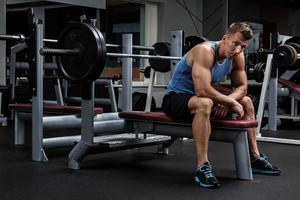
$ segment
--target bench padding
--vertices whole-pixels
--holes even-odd
[[[165,113],[161,112],[148,112],[136,111],[133,111],[129,112],[120,112],[118,117],[133,120],[140,120],[151,121],[161,123],[180,123],[180,122],[174,120],[166,115]],[[258,122],[255,120],[231,120],[225,119],[227,120],[222,120],[212,119],[211,122],[212,125],[217,127],[232,128],[254,128],[258,126]],[[191,125],[186,123],[181,123],[181,124],[184,124]]]
[[[44,113],[53,114],[81,114],[81,107],[77,106],[73,106],[55,105],[49,105],[45,104],[44,106],[43,104],[43,109]],[[18,103],[14,104],[10,104],[8,105],[9,109],[12,109],[19,112],[31,112],[32,110],[32,104],[29,104]],[[101,108],[94,108],[94,115],[100,114],[103,113],[103,109]]]
[[[288,80],[281,78],[280,79],[279,77],[278,82],[284,86],[289,88],[292,89],[293,92],[296,93],[300,94],[300,85],[297,84]]]

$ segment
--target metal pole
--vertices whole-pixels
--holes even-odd
[[[107,56],[112,57],[130,58],[136,58],[147,59],[151,58],[149,59],[156,59],[173,60],[180,60],[181,58],[182,57],[172,56],[167,56],[151,55],[134,54],[130,53],[107,53]]]
[[[257,113],[256,118],[258,122],[257,132],[258,136],[260,136],[260,132],[261,124],[263,116],[265,103],[267,92],[268,86],[270,79],[271,70],[272,66],[272,60],[273,56],[272,54],[268,54],[267,60],[266,67],[264,75],[264,79],[263,82],[260,96],[259,105]]]
[[[133,45],[132,48],[134,49],[146,51],[154,50],[156,48],[149,46],[143,46],[137,45]],[[106,47],[119,48],[123,47],[122,46],[117,44],[106,44]]]
[[[131,111],[132,109],[132,57],[127,56],[124,56],[122,63],[122,86],[123,84],[122,91],[122,111]],[[131,55],[132,53],[132,34],[123,34],[122,37],[122,53],[125,55]]]
[[[21,43],[16,45],[12,47],[11,46],[11,50],[10,57],[11,57],[10,62],[10,76],[11,92],[10,97],[13,102],[14,102],[15,98],[15,89],[16,77],[15,72],[17,67],[16,66],[16,53],[26,48],[28,46],[24,43]],[[29,65],[28,62],[27,65]],[[28,67],[29,69],[29,66]]]
[[[0,85],[6,85],[6,42],[4,41],[0,41]],[[1,2],[0,0],[0,32],[2,33],[6,33],[6,0],[2,0]],[[0,93],[0,113],[1,115],[2,99],[2,93]]]
[[[268,93],[269,98],[268,109],[268,130],[271,130],[276,131],[277,129],[277,101],[278,95],[277,90],[278,86],[277,69],[272,69],[277,71],[272,73],[276,73],[276,77],[274,77],[270,78],[269,88]]]
[[[39,51],[43,46],[42,37],[43,39],[43,24],[42,20],[36,20],[36,96],[32,96],[32,160],[37,161],[48,161],[43,149],[43,56],[39,56]]]

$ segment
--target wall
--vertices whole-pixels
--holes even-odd
[[[191,35],[198,35],[198,34],[202,35],[202,23],[197,20],[196,18],[202,19],[202,15],[203,11],[202,8],[202,4],[203,0],[185,0],[187,6],[190,10],[196,17],[193,17],[196,27],[196,29],[194,25],[189,14],[180,4],[173,0],[166,0],[162,3],[158,3],[158,41],[170,41],[170,31],[177,30],[184,30],[186,36]],[[184,1],[178,0],[182,3]]]
[[[203,21],[204,19],[203,28],[203,36],[209,39],[210,40],[219,40],[227,29],[228,16],[227,11],[228,0],[213,0],[215,1],[208,0],[204,0],[203,5]]]
[[[291,9],[289,12],[289,16],[288,29],[289,34],[293,35],[300,36],[300,9]]]
[[[238,21],[247,21],[259,23],[263,23],[268,30],[270,25],[272,25],[274,30],[281,34],[288,35],[300,35],[300,11],[299,7],[295,6],[297,1],[279,1],[273,2],[265,0],[260,1],[258,0],[251,1],[241,0],[229,0],[229,22]]]

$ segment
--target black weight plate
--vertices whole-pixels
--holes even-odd
[[[99,36],[91,25],[84,23],[70,23],[61,33],[58,40],[58,49],[80,49],[81,53],[80,56],[57,56],[57,64],[59,69],[62,74],[68,81],[78,83],[90,82],[94,80],[99,77],[103,70],[105,61],[103,62],[102,51],[101,38],[100,40]]]
[[[144,71],[144,77],[149,78],[150,78],[151,70],[151,66],[150,68],[149,66],[145,68]]]
[[[99,60],[99,67],[103,66],[104,68],[106,61],[107,52],[106,43],[104,37],[101,32],[97,27],[93,26],[91,27],[93,27],[96,34],[98,35],[99,39],[97,42],[98,42],[101,47],[100,54],[101,60]],[[96,77],[96,80],[98,77],[100,76]],[[103,72],[103,69],[102,70]]]
[[[273,55],[273,60],[274,64],[278,67],[285,67],[285,68],[289,66],[292,58],[292,52],[289,46],[287,45],[282,45],[278,47],[277,47],[274,52]]]
[[[256,82],[260,83],[263,82],[265,69],[266,65],[264,64],[266,63],[260,62],[256,64],[253,69],[253,76],[256,81]]]
[[[198,44],[202,43],[203,42],[208,41],[208,39],[203,37],[197,36],[192,36],[194,35],[186,37],[184,41],[185,41],[185,43],[184,52],[186,53],[191,49]]]
[[[151,67],[152,68],[156,71],[162,72],[166,72],[170,71],[170,60],[162,59],[151,58],[150,60],[149,58],[149,63]],[[149,51],[149,55],[155,55],[166,56],[170,56],[170,44],[166,42],[160,42],[156,43],[152,46],[156,49]]]
[[[295,37],[290,38],[285,41],[285,44],[291,43],[295,43],[300,44],[300,37],[299,36],[295,36]]]

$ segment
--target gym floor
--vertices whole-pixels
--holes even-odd
[[[88,155],[83,162],[83,169],[76,171],[66,169],[69,148],[46,150],[49,158],[49,163],[31,162],[30,144],[20,147],[13,146],[13,128],[10,123],[7,127],[0,127],[0,200],[58,200],[62,199],[79,200],[114,200],[118,199],[139,200],[164,200],[223,199],[238,200],[270,199],[275,200],[283,199],[287,200],[298,199],[300,195],[299,186],[300,175],[299,171],[300,159],[300,147],[295,145],[287,145],[263,142],[259,142],[260,149],[268,156],[271,161],[282,169],[282,176],[254,175],[254,181],[244,181],[236,179],[235,174],[233,153],[231,144],[219,142],[211,142],[209,155],[216,175],[222,183],[221,188],[216,190],[203,189],[195,185],[193,181],[195,170],[195,157],[193,140],[181,140],[172,145],[168,156],[156,155],[156,146],[98,154]],[[290,135],[300,139],[299,131],[300,124],[296,124],[288,129],[282,128],[275,133],[279,136]]]

